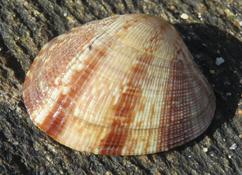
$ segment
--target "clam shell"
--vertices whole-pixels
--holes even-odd
[[[213,117],[215,109],[215,97],[207,81],[193,61],[190,53],[179,35],[173,26],[161,18],[139,14],[119,15],[85,24],[57,37],[45,45],[38,54],[26,76],[23,94],[24,101],[31,119],[36,126],[60,143],[77,150],[91,152],[97,154],[126,155],[138,155],[165,151],[185,143],[197,137],[207,129]]]

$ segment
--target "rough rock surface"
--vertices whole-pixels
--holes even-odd
[[[242,62],[242,1],[238,0],[196,0],[176,0],[161,2],[157,0],[150,1],[146,0],[137,1],[133,0],[100,1],[90,0],[0,0],[0,174],[195,174],[217,174],[242,174]],[[57,143],[36,128],[31,122],[24,106],[21,94],[25,74],[38,51],[49,40],[73,27],[95,19],[100,19],[114,14],[135,13],[135,12],[151,14],[164,17],[177,27],[193,55],[195,60],[214,88],[217,100],[217,111],[212,124],[204,134],[190,143],[170,151],[144,156],[131,156],[125,157],[101,156],[74,151]]]

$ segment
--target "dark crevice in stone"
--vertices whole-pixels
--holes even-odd
[[[0,46],[2,49],[2,54],[6,59],[6,66],[10,68],[12,70],[13,70],[15,76],[22,84],[23,80],[24,82],[25,72],[22,67],[17,58],[15,58],[10,52],[9,54],[9,49],[4,45],[4,41],[0,32]]]

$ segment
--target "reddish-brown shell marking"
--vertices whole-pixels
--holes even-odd
[[[174,27],[159,17],[137,14],[123,15],[110,17],[103,20],[95,21],[74,29],[67,33],[59,36],[45,45],[39,53],[26,76],[23,95],[25,104],[32,120],[38,127],[60,143],[77,150],[92,152],[98,154],[125,155],[139,155],[164,151],[183,144],[193,139],[206,130],[213,117],[215,109],[215,97],[208,83],[193,61],[191,55]]]

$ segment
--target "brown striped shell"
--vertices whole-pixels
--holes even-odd
[[[159,17],[137,14],[131,15],[119,15],[92,22],[76,28],[65,34],[58,36],[43,47],[34,61],[26,77],[23,95],[25,104],[32,120],[39,128],[60,143],[77,150],[90,152],[98,154],[125,155],[138,155],[165,151],[194,139],[206,130],[213,117],[215,109],[215,97],[208,83],[193,61],[190,53],[174,27]]]

